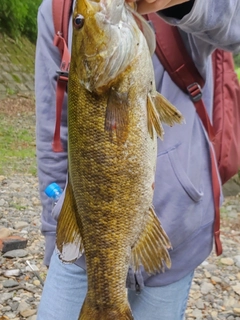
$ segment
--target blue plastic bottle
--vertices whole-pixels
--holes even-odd
[[[54,205],[56,204],[60,197],[63,191],[60,186],[56,183],[52,183],[46,187],[45,192],[46,195],[53,200]]]

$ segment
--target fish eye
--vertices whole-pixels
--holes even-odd
[[[84,23],[84,18],[81,14],[77,14],[75,18],[74,19],[74,25],[76,29],[79,29],[83,27]]]

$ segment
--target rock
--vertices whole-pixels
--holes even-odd
[[[0,182],[1,182],[6,179],[6,177],[2,175],[0,175]]]
[[[238,284],[232,287],[235,292],[239,295],[240,295],[240,283],[238,283]]]
[[[210,291],[214,290],[214,287],[211,283],[203,282],[201,286],[201,293],[205,295],[209,293]]]
[[[223,258],[220,260],[222,264],[226,265],[231,266],[234,264],[234,260],[230,258]]]
[[[7,253],[6,252],[18,249],[22,249],[26,248],[28,240],[22,237],[18,236],[10,236],[6,238],[0,240],[0,251],[1,249],[3,253]]]
[[[36,310],[30,309],[26,309],[28,310],[20,311],[21,316],[25,318],[27,318],[35,314],[36,314]]]
[[[203,310],[205,306],[204,305],[203,301],[202,300],[198,300],[196,303],[196,307],[201,310]]]
[[[6,312],[5,315],[7,318],[5,319],[11,319],[12,320],[17,319],[15,317],[15,313],[10,311],[11,312]]]
[[[217,319],[218,317],[218,312],[216,311],[212,311],[211,313],[212,319]]]
[[[20,229],[21,229],[25,227],[29,226],[29,223],[25,221],[17,221],[14,226],[16,230],[17,228],[17,230]]]
[[[221,283],[222,282],[221,278],[214,276],[213,277],[212,275],[211,280],[213,284],[217,283]]]
[[[235,255],[236,265],[239,269],[240,267],[240,255],[236,256]]]
[[[28,252],[22,249],[16,249],[18,250],[14,250],[6,252],[3,256],[3,257],[8,258],[20,258],[24,257],[28,255]]]
[[[214,272],[217,268],[217,266],[213,264],[207,263],[209,264],[204,265],[204,268],[210,272]]]
[[[234,314],[239,315],[240,317],[240,308],[234,308],[233,310]]]
[[[7,293],[9,292],[4,292],[6,293],[1,293],[0,298],[0,303],[3,303],[8,300],[12,298],[13,297],[13,293],[11,292]]]
[[[40,286],[40,284],[41,284],[39,280],[34,280],[33,283],[35,286]]]
[[[3,282],[3,287],[8,288],[14,287],[19,285],[19,283],[11,279],[9,280],[7,280]]]
[[[195,309],[192,313],[193,317],[198,320],[201,320],[202,318],[202,311],[197,309]]]
[[[41,204],[40,199],[36,197],[33,197],[32,200],[33,205],[36,206],[40,206]]]
[[[228,296],[224,299],[224,303],[223,303],[226,308],[233,307],[236,303],[236,299],[235,301],[234,297],[230,296]]]
[[[27,264],[26,269],[28,271],[39,271],[39,269],[36,265],[31,263],[28,261],[27,262],[28,266]]]
[[[17,310],[19,306],[19,302],[13,302],[11,305],[11,309],[12,311],[16,311]]]
[[[207,271],[205,271],[205,277],[207,278],[211,278],[211,273]]]
[[[14,269],[10,270],[7,270],[3,273],[5,277],[14,277],[12,276],[16,277],[20,276],[22,274],[20,269]]]
[[[19,303],[18,310],[16,311],[20,312],[30,309],[30,305],[24,301],[22,301]]]
[[[0,239],[2,239],[6,238],[12,234],[13,232],[13,230],[12,229],[4,228],[0,228]]]
[[[4,199],[0,199],[0,207],[4,207],[2,206],[6,205],[6,201]]]

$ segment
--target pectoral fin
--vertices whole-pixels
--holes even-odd
[[[144,230],[141,234],[138,240],[135,245],[132,249],[132,260],[131,265],[135,271],[139,269],[140,265],[142,265],[147,273],[152,274],[156,273],[165,269],[165,265],[170,269],[171,263],[169,255],[168,250],[171,246],[170,242],[166,234],[161,225],[159,220],[154,211],[152,207],[149,208],[148,219]]]
[[[184,120],[182,115],[178,109],[169,102],[164,96],[157,92],[155,92],[155,93],[152,97],[152,99],[159,115],[160,119],[160,121],[165,123],[170,126],[172,126],[176,123],[181,124]]]
[[[83,247],[82,240],[80,232],[81,222],[77,220],[77,209],[70,181],[68,183],[62,208],[59,217],[57,227],[57,237],[56,242],[57,248],[59,252],[60,259],[65,262],[72,262],[78,259],[82,255],[83,251]]]
[[[115,89],[111,89],[109,95],[107,103],[106,115],[105,120],[105,129],[109,134],[110,139],[113,140],[113,137],[116,136],[118,142],[124,142],[127,137],[129,128],[128,101],[128,93],[123,92],[119,92]]]

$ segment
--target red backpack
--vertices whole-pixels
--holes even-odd
[[[234,68],[233,58],[231,53],[218,49],[213,53],[214,89],[213,123],[211,123],[202,99],[202,88],[204,85],[204,80],[201,76],[186,49],[177,28],[166,23],[155,13],[144,16],[148,20],[152,22],[156,35],[156,53],[159,59],[169,74],[171,78],[178,86],[183,91],[188,94],[194,105],[212,144],[210,148],[212,179],[215,209],[214,235],[217,255],[222,254],[222,246],[220,240],[220,186],[218,176],[219,173],[222,185],[240,170],[240,86]],[[67,47],[68,29],[69,18],[71,13],[72,4],[72,0],[52,0],[53,12],[53,18],[55,30],[54,45],[58,47],[62,58],[57,84],[56,95],[56,124],[53,145],[53,150],[57,152],[62,151],[60,136],[60,130],[61,114],[63,99],[67,86],[70,55]]]

